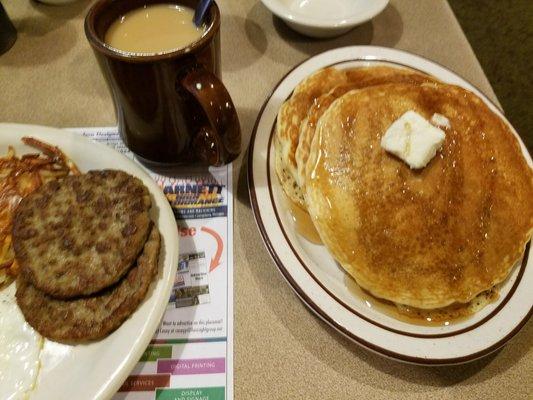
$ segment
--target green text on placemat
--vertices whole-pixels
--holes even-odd
[[[156,400],[224,400],[225,396],[225,387],[212,387],[210,388],[201,388],[179,389],[157,389],[156,394]]]
[[[140,360],[142,362],[152,361],[156,361],[159,359],[172,358],[172,346],[148,346],[142,356]]]

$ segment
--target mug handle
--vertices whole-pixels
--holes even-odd
[[[241,146],[241,132],[238,117],[233,103],[227,90],[220,80],[211,72],[201,66],[187,72],[181,80],[181,85],[197,100],[207,117],[209,125],[201,126],[193,140],[193,149],[206,164],[213,166],[220,166],[231,162],[239,155]]]

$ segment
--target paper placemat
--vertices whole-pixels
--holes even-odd
[[[160,326],[139,362],[113,399],[118,400],[221,400],[233,398],[233,219],[232,164],[217,168],[180,168],[178,172],[167,175],[156,174],[139,163],[152,177],[163,190],[172,207],[178,226],[180,252],[177,272],[167,307]],[[71,130],[109,146],[137,162],[120,138],[116,127],[104,128],[75,128]]]

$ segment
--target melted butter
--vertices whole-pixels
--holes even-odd
[[[382,299],[375,297],[360,287],[350,276],[346,275],[345,280],[346,287],[354,296],[363,300],[366,306],[388,316],[403,322],[423,326],[447,326],[463,321],[490,303],[495,301],[500,297],[497,288],[493,288],[478,295],[471,302],[463,304],[458,303],[442,308],[426,310],[398,304]]]
[[[285,201],[288,207],[291,217],[294,222],[296,230],[299,234],[312,243],[317,244],[322,244],[320,237],[313,223],[309,214],[299,206],[286,197]]]

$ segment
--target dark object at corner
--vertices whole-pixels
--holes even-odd
[[[8,51],[12,47],[16,40],[17,36],[17,32],[14,26],[1,3],[0,4],[0,55]]]

